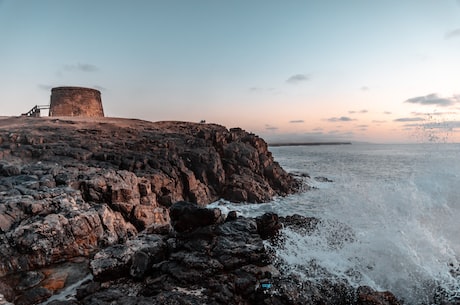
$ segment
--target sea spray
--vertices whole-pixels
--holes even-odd
[[[366,145],[271,148],[277,161],[292,172],[301,173],[306,182],[313,185],[316,189],[286,197],[276,198],[273,202],[260,205],[227,205],[227,210],[236,210],[247,216],[257,216],[267,212],[275,212],[282,216],[297,214],[316,217],[322,221],[314,233],[302,234],[286,227],[282,232],[284,241],[275,249],[281,270],[312,279],[331,278],[344,279],[354,286],[367,285],[379,290],[389,290],[408,304],[426,304],[439,303],[443,300],[459,301],[460,287],[460,237],[458,233],[460,214],[460,145],[452,144],[434,145]],[[339,238],[344,226],[353,232],[354,237],[331,247],[331,238]],[[317,176],[325,177],[329,180],[312,178]]]

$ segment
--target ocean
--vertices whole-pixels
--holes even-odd
[[[288,171],[304,177],[305,182],[314,188],[308,191],[285,197],[280,197],[271,202],[262,204],[238,205],[228,203],[216,205],[225,210],[236,210],[243,216],[257,216],[269,211],[283,216],[295,214],[317,217],[322,220],[317,231],[312,236],[284,229],[284,244],[275,250],[283,271],[295,273],[308,279],[335,278],[345,279],[354,286],[367,285],[379,290],[389,290],[408,304],[432,304],[438,298],[460,301],[460,144],[417,144],[397,145],[375,144],[354,144],[350,145],[269,147],[275,159]]]

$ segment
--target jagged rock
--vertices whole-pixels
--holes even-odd
[[[289,215],[285,217],[279,217],[279,221],[286,227],[288,227],[298,232],[305,233],[310,233],[314,231],[320,221],[320,219],[313,217],[309,217],[303,216],[296,214],[292,215]]]
[[[389,291],[380,292],[376,291],[371,288],[367,286],[360,286],[357,291],[357,305],[399,305],[403,304]]]
[[[2,304],[2,300],[1,299],[3,299],[3,301],[13,302],[15,297],[15,295],[14,291],[12,287],[6,283],[5,283],[0,280],[0,300],[0,304]]]
[[[171,224],[177,232],[182,232],[191,231],[197,228],[213,224],[224,221],[220,209],[215,208],[213,209],[202,208],[192,203],[181,201],[171,206],[170,210]]]
[[[46,300],[47,299],[52,295],[51,291],[45,288],[41,287],[36,287],[31,289],[26,291],[26,292],[16,299],[14,303],[17,305],[27,305],[36,304]]]
[[[370,304],[399,304],[396,299],[386,292],[377,292],[361,288],[357,291],[343,280],[336,278],[309,281],[293,274],[280,272],[273,263],[271,254],[265,249],[263,240],[259,234],[256,219],[237,217],[229,221],[200,226],[191,231],[171,234],[162,238],[158,236],[141,235],[123,244],[109,247],[118,251],[116,262],[124,262],[117,270],[126,270],[122,277],[118,276],[97,277],[96,281],[85,283],[77,296],[79,305],[128,304],[269,304],[275,305],[286,304],[328,304],[347,305]],[[106,265],[99,258],[112,259],[114,251],[105,249],[103,255],[97,254],[95,258],[98,265]],[[140,249],[139,245],[158,245],[149,251]],[[378,301],[390,300],[390,303],[359,303],[360,301]],[[278,219],[272,214],[266,214],[268,219]],[[162,253],[153,255],[148,253]]]
[[[331,183],[334,181],[326,177],[322,177],[320,176],[318,177],[314,177],[315,180],[319,182],[324,182]]]
[[[160,261],[165,257],[166,245],[161,236],[157,235],[141,235],[134,239],[130,239],[124,244],[117,244],[106,248],[96,254],[90,264],[93,275],[98,279],[114,279],[130,275],[136,278],[138,278],[150,271],[151,265]]]
[[[281,228],[282,228],[282,224],[279,221],[278,215],[274,213],[266,213],[261,216],[256,218],[258,234],[263,238],[261,239],[267,239],[275,237],[278,233]]]
[[[103,118],[99,119],[20,118],[0,119],[0,277],[20,271],[34,270],[78,256],[90,257],[101,249],[133,239],[140,231],[170,233],[170,208],[175,202],[186,200],[203,206],[220,198],[236,201],[259,202],[269,200],[275,195],[285,195],[299,190],[299,183],[275,162],[263,140],[240,129],[227,129],[219,125],[176,122],[162,122],[154,123],[136,120]],[[120,273],[140,280],[147,274],[161,270],[160,266],[154,267],[156,255],[138,248],[133,252],[125,253],[129,259],[118,266],[125,271]],[[199,221],[177,222],[176,232],[185,233],[221,223],[222,219],[219,210],[203,210],[200,215],[208,215]],[[239,246],[212,262],[215,269],[243,264],[246,258],[231,258],[234,252],[243,247],[243,240]],[[49,292],[62,284],[62,277],[47,285]],[[219,235],[216,250],[227,242],[225,236]],[[204,263],[203,258],[197,255],[190,263],[198,265]],[[43,289],[34,291],[36,296],[47,295]],[[247,253],[250,260],[256,260],[260,255]],[[101,271],[101,279],[106,271]]]

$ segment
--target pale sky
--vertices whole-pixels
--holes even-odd
[[[287,140],[304,141],[336,140],[386,142],[449,141],[460,142],[460,0],[298,0],[151,0],[147,1],[95,0],[0,0],[0,115],[18,115],[38,104],[49,104],[50,88],[58,86],[81,86],[100,89],[106,116],[136,118],[152,121],[168,120],[207,121],[230,127],[240,127],[260,135],[269,141]]]

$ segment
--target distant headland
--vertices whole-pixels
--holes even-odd
[[[310,146],[329,145],[350,145],[353,143],[349,142],[293,142],[289,143],[269,143],[268,145],[273,147],[290,146]]]

